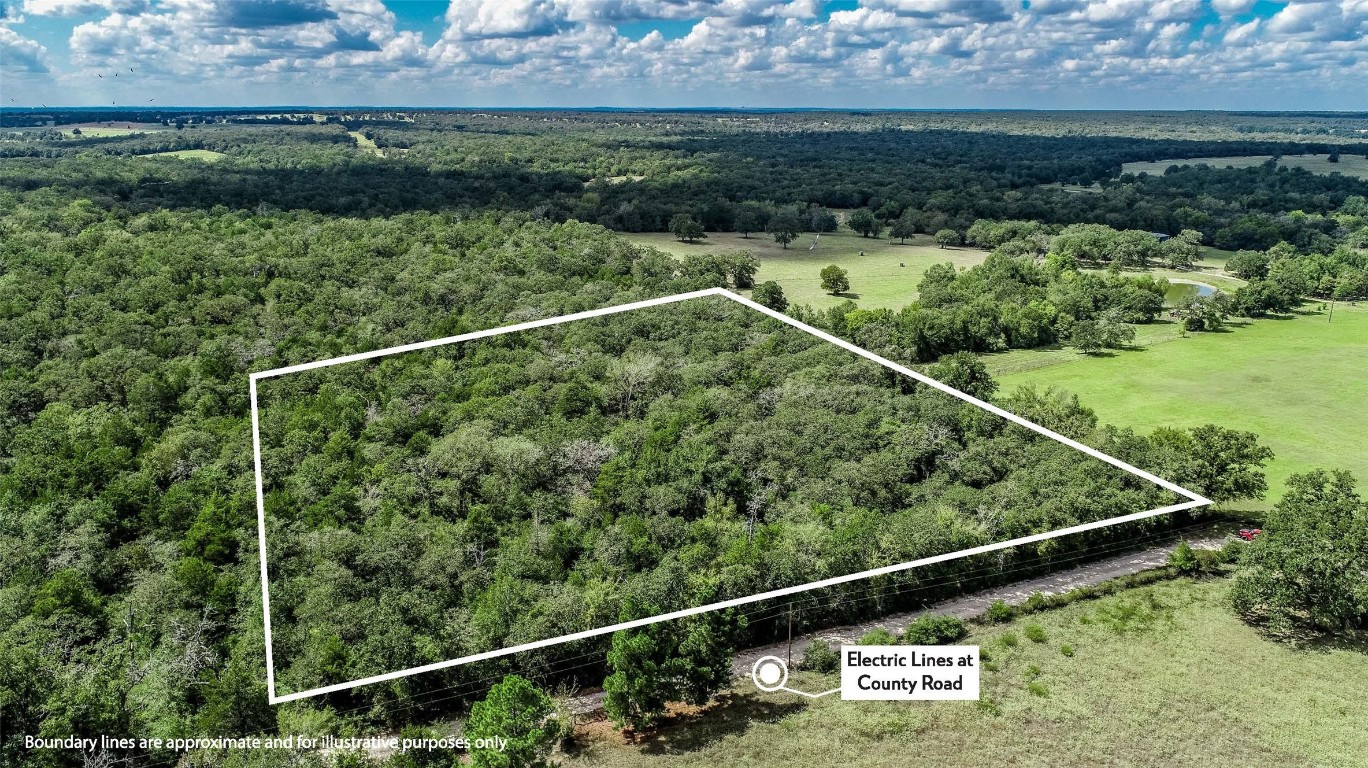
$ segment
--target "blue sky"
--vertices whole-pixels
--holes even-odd
[[[25,105],[142,105],[671,106],[1328,110],[1368,110],[1368,0],[838,0],[127,0],[0,0],[0,108]]]

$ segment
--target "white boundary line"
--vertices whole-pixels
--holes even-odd
[[[276,704],[584,639],[712,611],[747,604],[1004,549],[1211,504],[1209,500],[1175,484],[896,363],[723,288],[712,288],[421,342],[253,373],[249,376],[266,655],[269,704]],[[275,686],[267,573],[264,498],[256,383],[261,379],[549,326],[706,297],[721,295],[880,365],[988,411],[1189,499],[1182,503],[1073,526],[892,565],[681,610],[360,679],[277,696]]]

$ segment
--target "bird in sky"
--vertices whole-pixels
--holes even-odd
[[[97,73],[97,76],[102,79],[103,77],[103,75]]]

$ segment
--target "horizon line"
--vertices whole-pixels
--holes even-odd
[[[218,111],[351,110],[456,111],[549,111],[683,112],[740,112],[744,113],[827,112],[899,113],[916,112],[1070,113],[1160,113],[1185,114],[1286,115],[1368,116],[1368,109],[1325,110],[1309,109],[1262,109],[1256,110],[1210,109],[1105,108],[961,107],[861,107],[805,106],[799,105],[778,107],[742,106],[618,106],[596,105],[564,106],[437,106],[344,104],[322,105],[298,104],[264,104],[195,106],[191,105],[118,105],[0,106],[0,113],[20,111],[31,112],[64,111],[141,112],[176,110]]]

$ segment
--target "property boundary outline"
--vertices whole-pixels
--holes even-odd
[[[1164,479],[860,347],[723,288],[710,288],[431,340],[251,373],[249,382],[268,695],[272,705],[551,646],[713,611],[767,600],[999,550],[1212,504],[1212,501]],[[976,406],[1182,496],[1189,501],[1171,505],[863,571],[578,632],[283,695],[276,694],[266,553],[266,532],[257,389],[257,382],[266,378],[518,332],[711,296],[727,298],[893,371]]]

